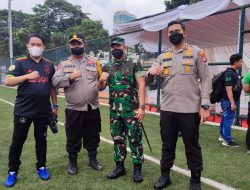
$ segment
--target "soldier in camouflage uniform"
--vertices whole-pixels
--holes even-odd
[[[110,122],[111,134],[114,141],[114,160],[116,163],[116,169],[107,176],[110,179],[115,179],[126,174],[124,166],[124,161],[126,157],[126,135],[131,149],[132,161],[134,164],[134,182],[139,183],[143,181],[143,177],[141,173],[141,166],[144,159],[143,157],[142,134],[142,126],[141,122],[144,116],[145,110],[145,82],[143,69],[140,63],[131,61],[128,60],[125,53],[126,47],[123,39],[119,37],[116,37],[112,39],[111,49],[114,60],[103,67],[103,72],[99,80],[98,90],[104,90],[107,84],[109,85],[110,103]],[[137,95],[139,90],[139,96]]]

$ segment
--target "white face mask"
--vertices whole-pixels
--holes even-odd
[[[38,47],[33,47],[28,49],[31,56],[35,57],[39,57],[42,56],[43,51],[44,50]]]

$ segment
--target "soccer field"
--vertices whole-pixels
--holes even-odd
[[[75,176],[69,176],[66,171],[68,161],[67,154],[65,149],[66,141],[64,126],[59,125],[59,133],[55,135],[48,129],[48,142],[47,165],[52,175],[50,181],[41,181],[36,174],[35,165],[36,161],[35,152],[35,146],[32,127],[30,128],[29,135],[24,146],[21,158],[22,164],[19,171],[17,184],[11,189],[30,190],[37,189],[76,190],[80,189],[93,190],[101,190],[106,189],[113,190],[122,189],[126,190],[141,189],[146,190],[153,189],[153,185],[160,175],[160,169],[159,165],[146,160],[143,166],[144,181],[140,184],[135,184],[132,179],[133,167],[130,155],[127,155],[126,164],[127,175],[116,180],[109,181],[106,176],[110,171],[114,169],[115,164],[112,160],[113,148],[111,144],[101,141],[98,151],[98,159],[104,168],[101,172],[95,171],[88,166],[87,152],[83,149],[79,155],[79,173]],[[204,169],[202,176],[235,189],[250,190],[250,156],[245,153],[245,131],[232,130],[232,135],[240,145],[240,148],[231,148],[222,146],[218,139],[218,128],[206,125],[200,128],[200,141],[202,148],[203,155]],[[11,140],[13,128],[13,106],[0,100],[0,189],[5,189],[4,185],[4,181],[7,174],[8,151]],[[153,155],[151,155],[145,140],[144,141],[145,154],[149,155],[160,160],[161,152],[161,142],[159,130],[159,116],[151,115],[147,114],[144,120],[144,126],[147,132],[153,151]],[[172,184],[166,189],[173,190],[183,190],[188,189],[189,183],[189,178],[182,174],[175,172],[171,173]],[[102,127],[101,137],[112,140],[109,131],[109,120],[108,107],[101,105]],[[185,154],[183,143],[180,137],[177,145],[175,165],[187,170]],[[0,99],[13,103],[15,100],[16,90],[0,86]],[[63,98],[59,98],[60,111],[59,116],[59,121],[64,123],[64,115],[65,101]],[[215,188],[202,183],[202,190],[211,190]]]

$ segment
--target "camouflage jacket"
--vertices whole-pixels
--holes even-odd
[[[107,63],[103,68],[103,72],[108,72],[109,74],[108,84],[109,86],[109,97],[110,109],[117,111],[132,111],[138,109],[139,105],[139,101],[138,97],[137,86],[136,78],[143,77],[144,77],[144,74],[143,69],[140,63],[138,62],[131,61],[127,60],[122,60],[124,61],[115,61]]]

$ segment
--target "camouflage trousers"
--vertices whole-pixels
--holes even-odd
[[[114,143],[114,161],[124,161],[127,153],[126,146],[127,139],[128,139],[130,148],[131,150],[132,162],[135,163],[142,163],[144,160],[143,154],[142,137],[142,126],[141,124],[135,116],[135,112],[134,111],[128,112],[120,111],[116,111],[110,110],[110,125],[111,135],[113,139]]]

